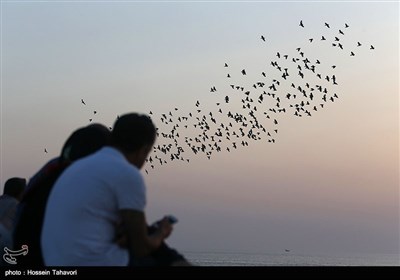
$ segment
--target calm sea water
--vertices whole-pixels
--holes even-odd
[[[237,253],[214,253],[192,252],[185,252],[184,254],[194,265],[203,266],[400,266],[400,256],[392,254],[383,254],[334,256],[310,255],[304,255],[292,253],[272,254],[259,254]]]

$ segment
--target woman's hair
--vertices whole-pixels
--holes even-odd
[[[76,129],[66,141],[63,147],[60,155],[63,160],[74,161],[78,159],[82,158],[95,152],[104,146],[110,144],[111,137],[111,133],[108,128],[103,125],[95,123],[82,128]]]

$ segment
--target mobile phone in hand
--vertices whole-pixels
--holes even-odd
[[[174,224],[178,222],[178,220],[175,216],[171,215],[167,215],[166,217],[168,220],[170,224]]]

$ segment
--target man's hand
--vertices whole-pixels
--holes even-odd
[[[163,219],[155,223],[156,230],[153,229],[150,235],[155,234],[161,235],[163,239],[166,239],[171,233],[173,229],[172,225],[169,221],[167,217],[164,217]],[[115,241],[119,246],[123,248],[127,248],[128,247],[127,240],[126,229],[121,221],[116,227],[116,234]]]
[[[164,240],[165,239],[172,233],[173,227],[172,225],[169,221],[167,217],[165,217],[156,224],[158,224],[158,228],[155,234],[160,234]]]

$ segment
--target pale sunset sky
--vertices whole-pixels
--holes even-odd
[[[253,83],[264,81],[269,86],[274,78],[282,83],[275,93],[289,106],[285,95],[292,91],[291,83],[305,85],[291,59],[299,55],[298,47],[313,65],[318,58],[321,71],[336,76],[338,86],[307,74],[311,87],[320,84],[337,93],[338,98],[308,116],[296,117],[293,110],[271,116],[279,122],[275,142],[247,140],[248,146],[212,154],[211,160],[201,153],[195,155],[186,147],[185,153],[190,162],[173,161],[153,169],[147,163],[148,175],[143,171],[148,189],[147,219],[152,222],[166,214],[173,214],[180,220],[168,242],[179,251],[275,253],[287,248],[297,253],[343,254],[370,253],[399,254],[399,2],[292,2],[134,1],[1,1],[1,191],[6,180],[15,176],[29,178],[49,160],[58,155],[64,142],[73,130],[90,123],[89,119],[111,127],[117,115],[129,112],[154,113],[152,117],[160,131],[169,131],[159,118],[164,113],[184,114],[197,111],[195,104],[198,100],[204,113],[219,114],[215,103],[220,101],[226,111],[243,112],[241,100],[245,95],[231,89],[231,84],[244,86],[250,90]],[[252,93],[261,123],[270,128],[271,121],[265,118],[262,111],[268,105],[255,102],[260,92],[253,89]],[[291,76],[285,81],[278,70],[270,65],[272,60],[288,66]],[[180,131],[180,137],[196,137],[198,133],[193,126]],[[344,49],[332,46],[338,36]],[[289,55],[287,63],[277,53]],[[156,145],[164,143],[165,139],[159,136]],[[230,96],[231,103],[224,103],[225,96]],[[225,113],[219,120],[228,120]],[[217,92],[209,92],[214,85]]]

